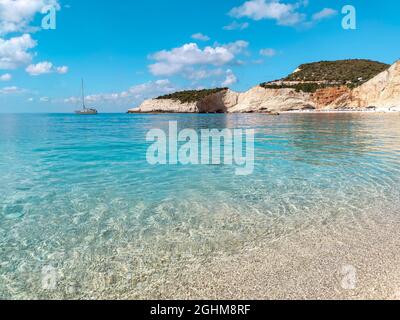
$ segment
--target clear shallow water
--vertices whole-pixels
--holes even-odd
[[[260,115],[100,115],[96,117],[78,117],[74,115],[0,115],[0,298],[39,298],[44,297],[65,298],[123,296],[129,290],[132,297],[140,297],[168,272],[184,272],[188,265],[205,263],[218,256],[233,254],[245,248],[255,248],[261,243],[271,243],[297,232],[320,225],[328,225],[339,233],[347,229],[373,227],[372,212],[387,215],[387,219],[396,219],[400,203],[400,118],[397,114],[334,114],[314,115],[306,114],[275,117]],[[232,166],[150,166],[145,159],[147,147],[145,136],[148,130],[155,128],[168,129],[168,121],[178,121],[179,127],[200,129],[252,128],[256,130],[256,161],[254,175],[237,177]],[[43,290],[43,280],[47,269],[56,272],[57,284],[54,290]]]

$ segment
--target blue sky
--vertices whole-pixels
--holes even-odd
[[[244,91],[259,83],[280,78],[292,72],[299,64],[316,61],[355,58],[365,58],[391,63],[400,58],[400,19],[400,2],[393,0],[374,2],[359,0],[342,1],[338,0],[230,0],[220,1],[202,0],[138,1],[116,0],[0,0],[0,112],[71,112],[79,106],[80,77],[85,79],[89,104],[95,106],[102,112],[123,112],[138,105],[143,99],[178,90],[222,86],[228,86],[235,90]],[[41,8],[50,4],[57,8],[57,25],[55,30],[40,29],[42,17]],[[344,30],[342,26],[342,7],[349,4],[357,9],[357,30]]]

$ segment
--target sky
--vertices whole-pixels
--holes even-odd
[[[103,0],[0,0],[0,113],[33,113],[72,112],[79,108],[80,82],[84,78],[87,104],[103,112],[124,112],[139,105],[143,100],[179,90],[225,87],[238,91],[244,91],[260,83],[281,78],[293,72],[299,64],[318,61],[358,58],[375,60],[391,64],[400,58],[400,2],[396,0],[384,0],[377,2],[361,0],[212,0],[155,0],[151,1]],[[356,29],[344,29],[342,23],[346,15],[342,11],[347,4],[356,9]],[[54,8],[55,16],[50,16],[51,12],[42,9]],[[56,23],[48,30],[49,21]],[[42,19],[47,23],[43,28]]]

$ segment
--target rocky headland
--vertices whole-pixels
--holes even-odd
[[[301,65],[288,77],[278,80],[261,84],[241,93],[225,88],[185,91],[175,93],[144,101],[138,108],[130,109],[128,113],[270,113],[310,111],[361,111],[365,110],[390,111],[400,111],[400,61],[395,62],[392,66],[368,60],[344,60],[340,61],[325,61]]]

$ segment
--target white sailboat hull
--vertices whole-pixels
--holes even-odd
[[[98,113],[99,112],[95,109],[83,109],[85,110],[81,110],[75,111],[75,114],[82,115],[97,115]]]

